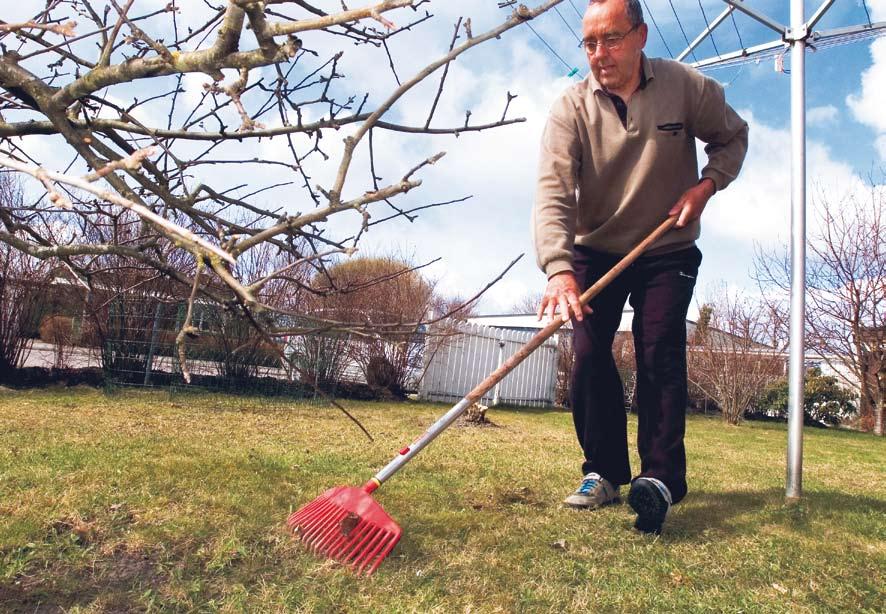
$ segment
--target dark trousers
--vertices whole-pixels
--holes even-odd
[[[628,484],[632,477],[627,446],[627,421],[622,383],[612,353],[612,346],[627,298],[634,310],[632,329],[636,359],[637,381],[635,400],[639,418],[637,446],[641,460],[641,476],[659,478],[670,490],[675,503],[686,495],[685,414],[688,399],[686,363],[686,318],[702,254],[695,246],[663,255],[642,256],[590,302],[593,313],[580,322],[573,321],[575,358],[571,383],[573,417],[578,438],[584,452],[583,473],[596,472],[616,485]],[[590,286],[611,268],[621,257],[575,246],[574,267],[577,279],[583,290]]]

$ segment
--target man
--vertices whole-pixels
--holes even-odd
[[[544,131],[533,221],[538,263],[549,279],[537,314],[573,318],[575,359],[571,383],[572,409],[576,432],[584,454],[583,479],[578,489],[564,501],[567,505],[591,509],[619,501],[619,486],[630,483],[628,502],[637,514],[635,529],[658,534],[670,507],[687,494],[684,439],[687,397],[685,320],[702,254],[694,244],[700,232],[699,218],[712,194],[725,188],[738,174],[747,149],[748,126],[725,101],[723,89],[717,82],[678,62],[647,58],[643,52],[648,34],[639,0],[591,0],[582,22],[583,40],[592,74],[564,92],[554,104]],[[631,481],[622,385],[612,355],[612,343],[628,296],[634,310],[633,331],[637,369],[638,449],[641,459],[640,474]],[[679,216],[674,227],[582,310],[578,297],[669,215]],[[708,160],[699,178],[694,139],[705,141]]]

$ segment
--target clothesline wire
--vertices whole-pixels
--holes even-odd
[[[698,0],[698,5],[701,12],[708,31],[708,37],[711,42],[718,59],[721,55],[718,49],[709,22],[702,4],[701,0]]]
[[[691,44],[688,38],[684,29],[681,21],[676,11],[672,0],[667,0],[671,8],[681,32],[683,36],[688,48]],[[694,49],[691,53],[694,60],[698,61],[698,58],[695,56]]]
[[[566,27],[573,35],[580,44],[582,39],[578,35],[573,28],[565,18],[560,11],[558,7],[554,6],[554,10],[563,22]]]
[[[648,15],[652,22],[670,57],[674,59],[674,55],[666,41],[661,30],[658,25],[656,21],[645,0],[643,0],[644,9],[646,15]]]
[[[862,5],[864,9],[866,15],[868,26],[872,25],[870,14],[865,0],[862,0]]]
[[[569,69],[572,70],[573,66],[564,60],[553,48],[532,26],[528,21],[523,22],[539,39],[550,52],[562,63]]]
[[[741,49],[745,49],[745,46],[742,40],[740,32],[735,19],[734,11],[730,13],[731,20],[738,38]]]

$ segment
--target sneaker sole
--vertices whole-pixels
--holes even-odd
[[[659,535],[668,511],[668,505],[664,498],[654,485],[641,482],[632,483],[628,498],[629,505],[638,515],[634,527],[641,532]]]
[[[622,502],[619,496],[615,498],[600,504],[590,504],[588,505],[571,503],[563,500],[563,504],[568,507],[575,509],[581,509],[586,510],[595,509],[611,505],[619,504]]]

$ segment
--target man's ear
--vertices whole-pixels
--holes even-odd
[[[642,42],[641,49],[645,47],[647,41],[648,33],[648,27],[646,23],[642,23],[638,28],[638,32],[641,37]]]

